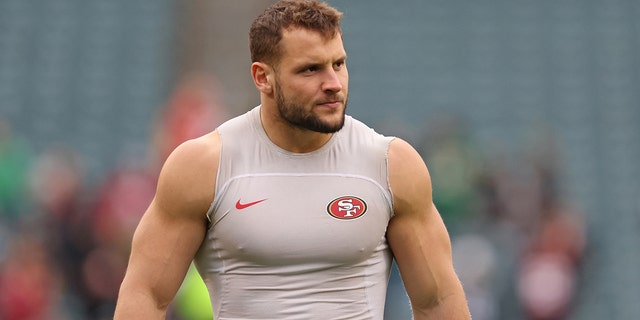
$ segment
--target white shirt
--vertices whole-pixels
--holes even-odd
[[[392,215],[392,199],[388,182],[386,157],[391,137],[385,137],[347,115],[344,126],[323,147],[310,153],[298,154],[283,150],[270,141],[261,125],[259,106],[245,114],[226,122],[218,128],[221,140],[221,153],[214,201],[208,214],[211,224],[196,258],[196,264],[210,292],[215,320],[259,319],[316,319],[383,320],[385,298],[392,256],[385,237],[387,225]]]

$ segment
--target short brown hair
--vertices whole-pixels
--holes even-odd
[[[281,0],[269,7],[253,21],[249,34],[249,42],[251,58],[252,62],[262,61],[271,64],[277,64],[279,58],[281,53],[281,49],[279,45],[282,38],[282,32],[288,28],[293,27],[298,27],[319,32],[324,37],[328,39],[333,37],[337,34],[342,34],[340,23],[343,13],[325,3],[315,0]]]

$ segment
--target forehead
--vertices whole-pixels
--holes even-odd
[[[333,37],[328,38],[324,37],[319,32],[300,28],[290,28],[283,31],[281,43],[282,53],[281,62],[294,63],[298,62],[301,63],[319,60],[318,62],[326,60],[330,60],[342,58],[346,55],[340,33],[336,33]]]

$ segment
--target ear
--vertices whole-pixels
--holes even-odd
[[[272,87],[273,69],[268,65],[262,62],[254,62],[251,66],[251,72],[252,78],[257,89],[261,92],[268,95],[272,94],[273,90]]]

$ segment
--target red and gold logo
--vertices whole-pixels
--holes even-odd
[[[335,218],[348,220],[357,218],[363,215],[367,211],[367,206],[365,202],[361,199],[357,197],[351,196],[345,196],[332,200],[327,207],[328,213]]]

